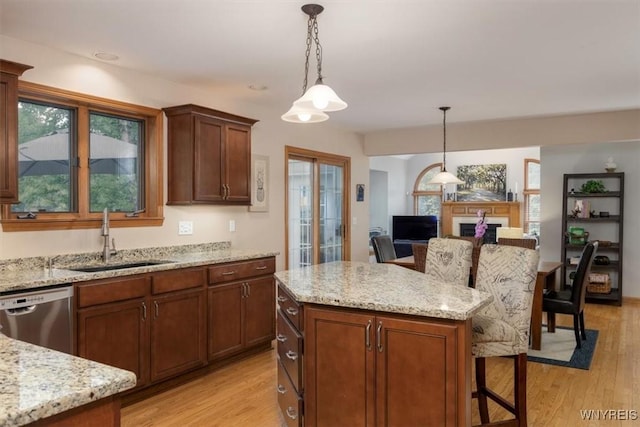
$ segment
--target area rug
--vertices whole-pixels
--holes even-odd
[[[528,350],[528,361],[588,370],[590,367],[597,341],[599,331],[587,329],[586,332],[587,339],[582,341],[582,348],[576,348],[576,343],[573,328],[556,327],[556,333],[548,333],[546,329],[546,325],[543,324],[541,350]]]

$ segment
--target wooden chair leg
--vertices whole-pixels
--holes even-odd
[[[556,321],[555,313],[553,312],[547,312],[547,331],[550,333],[555,333]]]
[[[584,311],[581,311],[579,315],[580,324],[581,336],[583,340],[586,340],[586,332],[584,322]]]
[[[581,347],[581,343],[579,327],[579,315],[574,313],[573,317],[574,327],[574,332],[576,340],[576,345],[579,350]]]
[[[477,357],[475,359],[477,395],[480,418],[481,418],[481,423],[485,424],[489,422],[488,407],[486,392],[487,387],[486,384],[486,361],[484,357]]]
[[[527,425],[527,353],[521,353],[514,357],[514,398],[515,414],[519,427],[526,427]]]

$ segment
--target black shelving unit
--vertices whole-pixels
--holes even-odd
[[[585,245],[572,243],[567,235],[569,227],[582,227],[588,233],[588,241],[599,240],[600,244],[596,255],[606,255],[610,261],[608,265],[600,265],[592,264],[591,272],[597,272],[608,273],[611,279],[611,292],[607,294],[595,293],[587,293],[587,301],[622,305],[623,239],[624,185],[624,173],[580,173],[578,174],[564,174],[563,190],[562,231],[562,257],[565,261],[562,271],[562,286],[565,287],[571,283],[569,277],[570,273],[576,269],[577,265],[569,263],[572,257],[579,257]],[[599,193],[588,193],[580,192],[582,185],[590,180],[597,180],[602,181],[607,191]],[[588,202],[590,211],[594,211],[595,215],[590,214],[586,217],[573,217],[572,212],[578,199]],[[607,212],[607,216],[600,216],[600,212]]]

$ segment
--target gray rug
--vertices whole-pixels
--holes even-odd
[[[528,349],[528,361],[588,370],[590,366],[597,342],[598,335],[598,331],[587,329],[586,332],[587,339],[582,341],[582,349],[577,349],[573,328],[561,327],[556,327],[556,333],[547,333],[545,324],[543,326],[541,351]]]

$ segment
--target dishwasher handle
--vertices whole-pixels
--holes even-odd
[[[18,308],[13,308],[5,309],[6,312],[8,316],[19,316],[28,314],[32,313],[36,310],[37,306],[38,305],[29,305],[31,306],[27,306]]]

